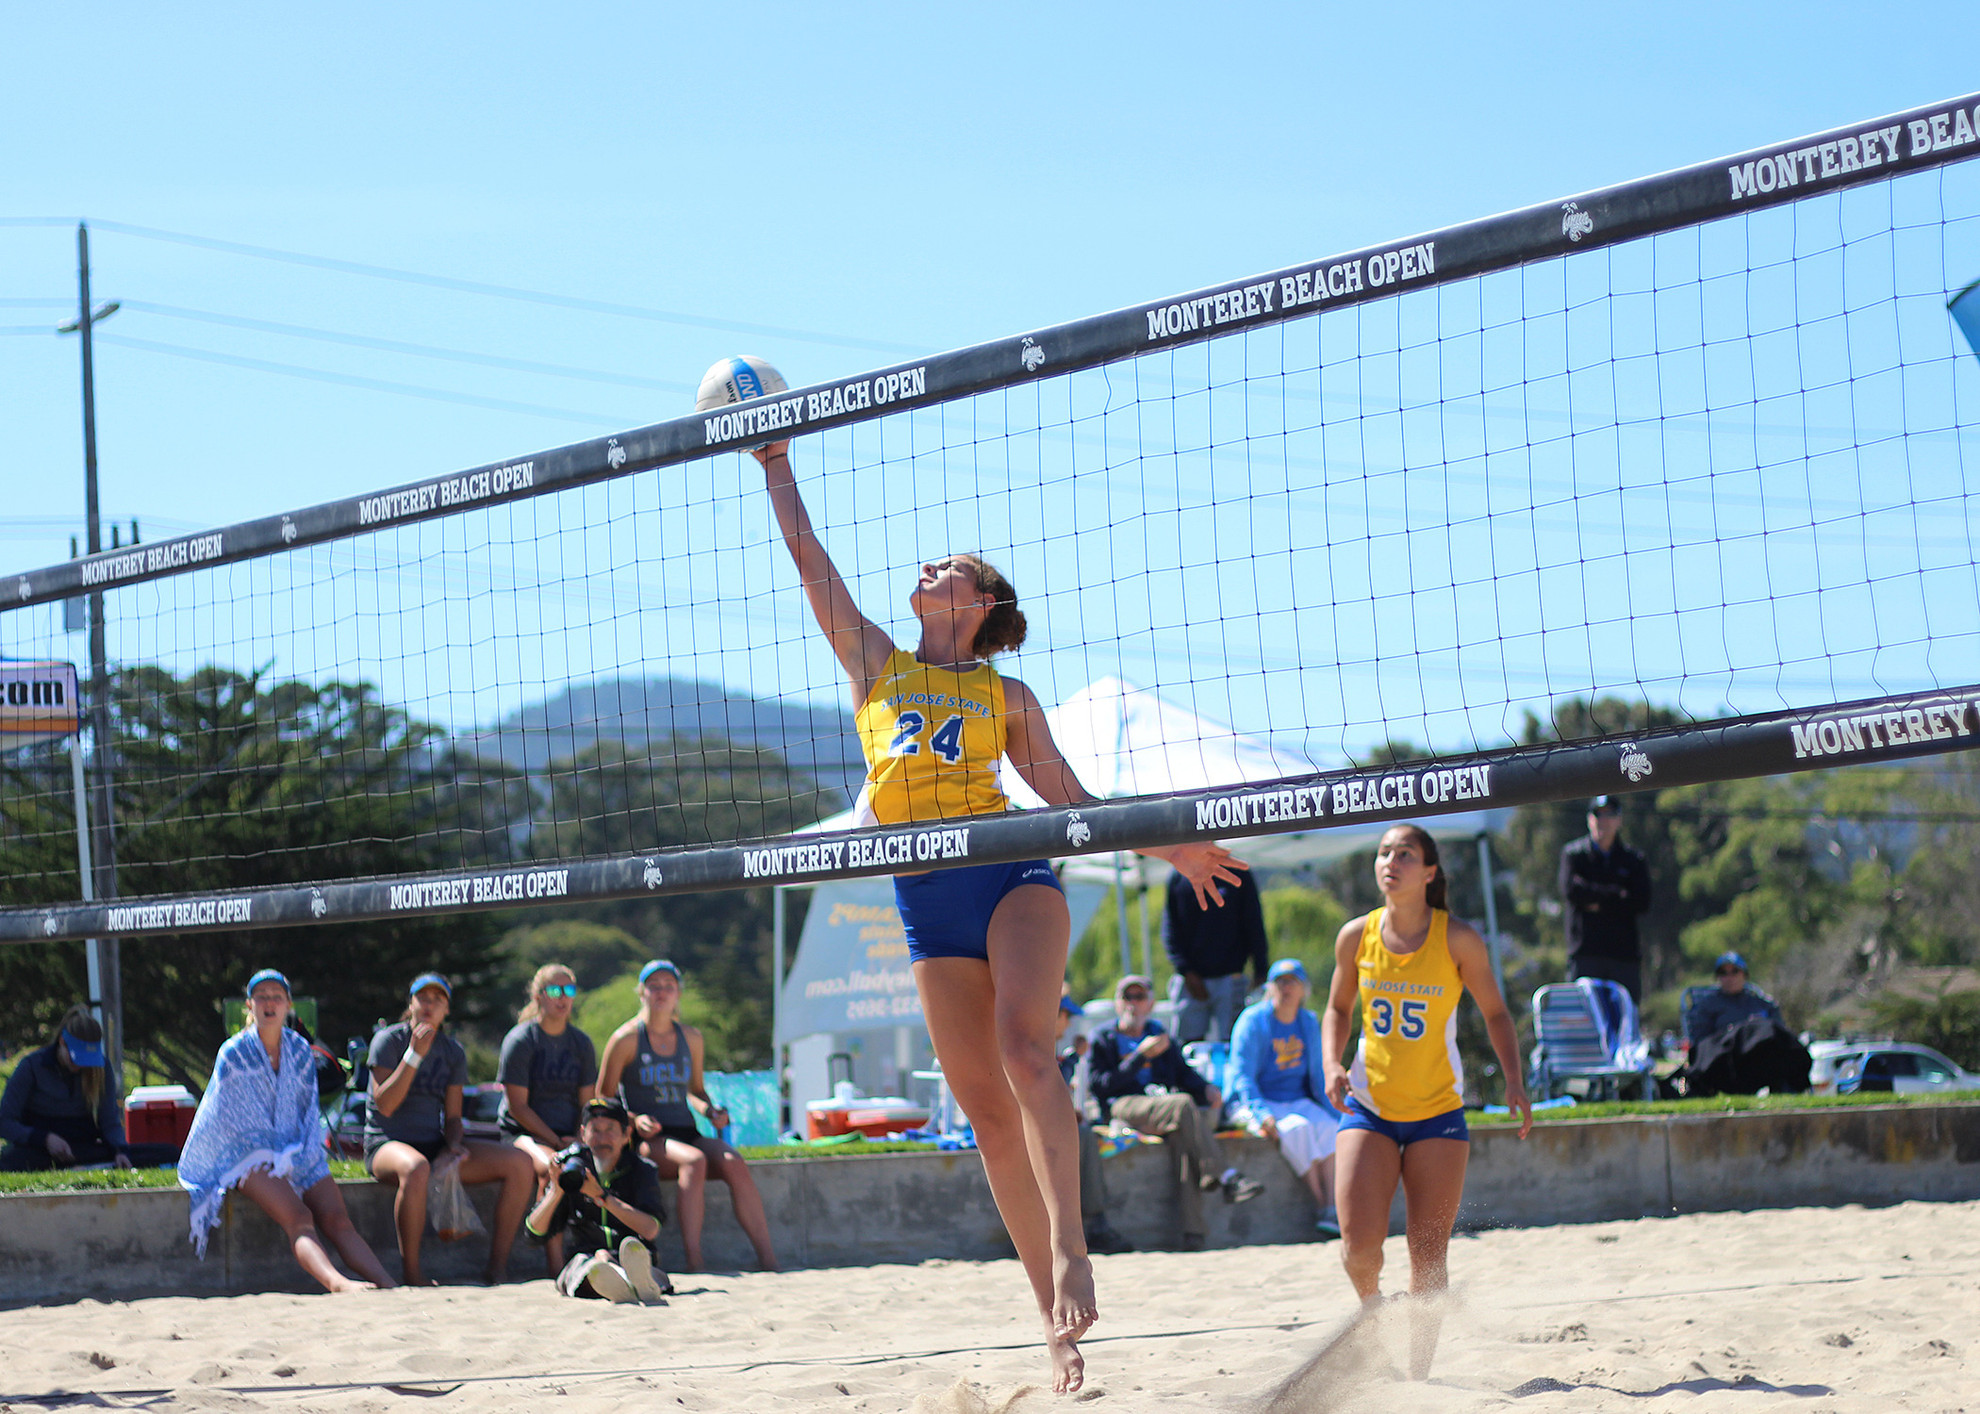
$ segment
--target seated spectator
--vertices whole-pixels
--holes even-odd
[[[641,1011],[612,1034],[601,1058],[598,1094],[619,1095],[631,1115],[641,1154],[653,1161],[663,1177],[678,1180],[678,1208],[686,1271],[700,1270],[706,1181],[712,1177],[728,1183],[735,1217],[754,1247],[759,1266],[768,1272],[778,1269],[763,1202],[744,1160],[728,1142],[702,1135],[695,1124],[697,1109],[718,1132],[729,1124],[729,1112],[709,1099],[703,1077],[703,1033],[678,1021],[681,975],[671,961],[649,961],[639,975]]]
[[[1740,953],[1729,951],[1721,954],[1714,963],[1717,991],[1700,997],[1691,1007],[1684,1021],[1686,1042],[1694,1049],[1706,1039],[1750,1016],[1764,1015],[1785,1026],[1780,1008],[1770,995],[1749,983],[1747,963]]]
[[[562,1295],[624,1303],[657,1303],[673,1290],[662,1271],[656,1279],[652,1248],[662,1226],[663,1205],[658,1170],[633,1149],[631,1118],[618,1098],[590,1098],[584,1105],[580,1140],[558,1152],[554,1179],[525,1221],[531,1241],[547,1244],[569,1235],[573,1252],[556,1277],[557,1288]]]
[[[1333,1196],[1335,1137],[1339,1115],[1327,1101],[1318,1017],[1304,1006],[1311,987],[1303,964],[1294,959],[1281,959],[1269,970],[1266,999],[1246,1009],[1237,1020],[1227,1074],[1230,1103],[1255,1133],[1277,1141],[1286,1160],[1312,1191],[1319,1213],[1316,1226],[1324,1237],[1340,1236]]]
[[[1215,1114],[1221,1105],[1221,1094],[1182,1059],[1180,1049],[1150,1016],[1154,1003],[1151,981],[1144,976],[1128,975],[1117,984],[1115,1002],[1118,1021],[1093,1037],[1089,1057],[1092,1091],[1102,1115],[1142,1133],[1156,1135],[1175,1148],[1179,1163],[1181,1233],[1185,1246],[1200,1245],[1206,1233],[1200,1194],[1220,1187],[1227,1202],[1246,1202],[1262,1191],[1262,1185],[1224,1164],[1214,1133]]]
[[[1079,1143],[1081,1212],[1088,1251],[1105,1254],[1132,1251],[1132,1246],[1112,1228],[1106,1215],[1108,1200],[1098,1141],[1084,1111],[1085,1085],[1080,1066],[1090,1048],[1086,1036],[1077,1034],[1057,1052],[1060,1069],[1073,1089]],[[1057,1022],[1057,1040],[1064,1044],[1071,1021],[1084,1015],[1082,1009],[1067,995],[1062,995]]]
[[[106,1080],[102,1027],[86,1006],[76,1005],[65,1014],[48,1043],[22,1057],[0,1095],[0,1138],[6,1141],[0,1156],[0,1171],[20,1171],[110,1164],[118,1168],[149,1167],[172,1163],[178,1155],[174,1145],[127,1144],[120,1096]]]
[[[350,1219],[327,1163],[325,1133],[319,1108],[315,1054],[308,1040],[288,1026],[292,996],[286,976],[267,968],[249,978],[247,1026],[221,1046],[178,1166],[179,1183],[190,1193],[191,1241],[203,1259],[210,1231],[220,1222],[226,1192],[236,1187],[284,1230],[298,1265],[331,1292],[391,1287],[395,1285]],[[346,1277],[324,1247],[325,1236],[357,1277]]]
[[[371,1074],[365,1133],[366,1162],[375,1179],[397,1189],[394,1211],[405,1285],[426,1285],[419,1262],[433,1164],[457,1162],[462,1184],[500,1183],[485,1279],[491,1285],[505,1279],[508,1258],[532,1192],[533,1167],[527,1154],[509,1145],[463,1138],[462,1099],[467,1076],[465,1048],[442,1030],[451,1002],[451,985],[438,973],[426,973],[414,979],[403,1019],[373,1036],[368,1058]]]
[[[572,970],[557,963],[538,968],[530,983],[528,1001],[502,1043],[497,1079],[504,1087],[498,1125],[515,1146],[529,1156],[535,1172],[537,1198],[543,1198],[557,1171],[558,1154],[576,1142],[582,1104],[592,1098],[597,1072],[595,1048],[590,1036],[570,1023],[577,988]],[[564,1266],[562,1237],[553,1236],[546,1244],[546,1256],[552,1276]]]

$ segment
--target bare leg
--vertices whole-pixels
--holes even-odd
[[[368,1288],[372,1283],[354,1281],[339,1271],[325,1249],[318,1233],[313,1214],[286,1180],[259,1169],[243,1178],[237,1187],[282,1228],[291,1245],[293,1255],[304,1271],[332,1293]]]
[[[1320,1187],[1320,1199],[1323,1209],[1335,1207],[1337,1198],[1336,1171],[1336,1154],[1330,1154],[1317,1164],[1317,1175]]]
[[[497,1200],[492,1231],[490,1257],[484,1276],[491,1286],[505,1280],[509,1257],[534,1187],[534,1170],[528,1156],[513,1146],[482,1140],[467,1140],[467,1155],[460,1162],[460,1177],[463,1184],[499,1183],[502,1188]]]
[[[530,1157],[535,1179],[534,1202],[541,1201],[554,1177],[556,1152],[528,1134],[513,1139],[513,1146]],[[544,1244],[547,1275],[554,1279],[561,1271],[564,1264],[563,1238],[561,1232],[551,1236]]]
[[[677,1212],[683,1247],[684,1271],[695,1272],[702,1269],[701,1239],[705,1214],[705,1197],[708,1168],[706,1155],[696,1146],[677,1140],[666,1140],[657,1135],[642,1145],[642,1152],[656,1164],[663,1178],[674,1177],[677,1181]]]
[[[970,1118],[992,1193],[1022,1264],[1040,1315],[1053,1368],[1055,1392],[1069,1392],[1082,1386],[1084,1365],[1075,1343],[1058,1337],[1053,1324],[1054,1278],[1050,1221],[1024,1141],[1023,1118],[998,1055],[994,1001],[989,964],[965,957],[916,961],[914,970],[930,1034],[955,1101]]]
[[[1368,1130],[1350,1129],[1339,1134],[1337,1207],[1342,1233],[1341,1255],[1344,1268],[1364,1305],[1379,1299],[1379,1281],[1383,1265],[1383,1246],[1388,1230],[1390,1209],[1402,1168],[1402,1151],[1392,1140]]]
[[[733,1211],[739,1224],[752,1242],[759,1267],[765,1271],[777,1271],[778,1266],[771,1240],[763,1200],[745,1161],[733,1147],[721,1143],[718,1153],[709,1159],[708,1177],[726,1182],[729,1186]]]
[[[1086,1250],[1079,1201],[1079,1150],[1076,1113],[1056,1058],[1055,1026],[1069,935],[1069,917],[1063,893],[1043,886],[1025,886],[1006,895],[993,914],[987,933],[999,1057],[1021,1114],[1025,1147],[1048,1218],[1054,1277],[1054,1299],[1050,1314],[1054,1334],[1075,1343],[1098,1318],[1091,1263]]]
[[[427,1285],[420,1268],[420,1249],[426,1218],[427,1190],[431,1169],[424,1156],[412,1146],[398,1141],[389,1141],[378,1150],[371,1163],[372,1175],[381,1183],[396,1187],[394,1213],[402,1266],[402,1283],[408,1286]]]
[[[388,1289],[396,1286],[370,1246],[352,1224],[335,1179],[326,1177],[311,1186],[302,1196],[302,1201],[315,1216],[318,1229],[336,1248],[345,1265],[362,1280],[358,1283]]]
[[[1411,1144],[1402,1157],[1401,1179],[1406,1197],[1407,1240],[1411,1258],[1411,1376],[1418,1380],[1426,1378],[1435,1353],[1443,1316],[1443,1294],[1448,1286],[1447,1249],[1460,1202],[1469,1155],[1468,1142],[1452,1139],[1424,1139]]]

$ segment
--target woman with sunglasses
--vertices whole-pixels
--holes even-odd
[[[536,1199],[541,1200],[558,1167],[558,1153],[577,1141],[583,1104],[592,1098],[598,1071],[594,1044],[589,1035],[571,1023],[577,989],[573,972],[562,964],[540,966],[529,983],[529,998],[502,1044],[496,1080],[504,1087],[498,1122],[503,1134],[532,1161],[536,1179]],[[553,1277],[564,1266],[560,1233],[546,1242],[546,1259]]]
[[[1071,1099],[1055,1059],[1055,1020],[1069,944],[1070,919],[1063,891],[1046,860],[897,874],[894,886],[925,1019],[950,1090],[972,1123],[989,1182],[1038,1304],[1059,1393],[1080,1388],[1084,1367],[1076,1343],[1098,1316],[1080,1212],[1077,1129]],[[1093,800],[1064,761],[1036,696],[1019,680],[1003,677],[988,660],[1023,643],[1027,625],[1005,576],[973,555],[951,555],[925,565],[909,597],[918,640],[910,653],[861,612],[810,523],[783,441],[758,449],[774,514],[818,624],[848,678],[868,769],[866,798],[878,822],[889,826],[1003,812],[1010,807],[999,782],[999,761],[1006,755],[1030,786],[1052,806],[1078,806]],[[1214,883],[1238,883],[1243,866],[1218,845],[1203,843],[1142,851],[1167,861],[1190,880],[1206,907],[1222,903]]]
[[[778,1270],[763,1201],[745,1161],[729,1142],[701,1134],[696,1123],[697,1110],[718,1132],[730,1123],[727,1110],[713,1102],[704,1085],[704,1039],[699,1029],[679,1021],[680,971],[668,960],[648,962],[639,975],[640,1011],[608,1039],[599,1073],[598,1094],[621,1097],[631,1116],[640,1154],[655,1163],[662,1177],[678,1180],[677,1207],[686,1271],[701,1269],[707,1180],[716,1179],[728,1184],[735,1217],[754,1247],[760,1269]]]
[[[405,1285],[430,1285],[421,1272],[420,1255],[432,1165],[443,1160],[458,1163],[462,1184],[500,1183],[485,1279],[491,1286],[505,1279],[508,1258],[533,1190],[533,1169],[529,1156],[509,1145],[463,1138],[462,1106],[467,1074],[466,1052],[458,1040],[442,1031],[451,1003],[451,984],[439,973],[425,973],[413,980],[403,1018],[374,1035],[368,1057],[371,1073],[365,1140],[367,1166],[377,1181],[397,1188],[394,1210]]]
[[[1521,1117],[1520,1138],[1527,1138],[1532,1122],[1514,1027],[1494,976],[1485,943],[1473,927],[1451,916],[1436,842],[1416,824],[1388,829],[1378,845],[1373,868],[1384,905],[1347,923],[1338,933],[1335,970],[1320,1030],[1327,1098],[1339,1112],[1335,1180],[1343,1265],[1365,1307],[1377,1303],[1392,1201],[1399,1182],[1404,1192],[1412,1306],[1411,1375],[1427,1378],[1443,1314],[1437,1299],[1448,1286],[1447,1251],[1462,1194],[1469,1152],[1455,1020],[1463,993],[1469,991],[1485,1022],[1505,1083],[1506,1104]],[[1340,1064],[1359,998],[1362,1034],[1351,1069]]]
[[[308,1041],[288,1024],[292,1002],[289,981],[278,971],[264,968],[248,980],[246,1026],[221,1046],[178,1165],[178,1181],[190,1194],[191,1241],[203,1259],[210,1231],[220,1222],[226,1193],[237,1188],[285,1232],[298,1265],[331,1292],[390,1287],[395,1285],[351,1221],[328,1166],[314,1052]],[[325,1239],[357,1277],[346,1276],[329,1254]]]

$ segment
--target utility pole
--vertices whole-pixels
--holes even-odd
[[[104,901],[118,897],[114,803],[113,756],[104,597],[100,590],[89,594],[90,702],[94,804],[90,825],[94,898]],[[61,326],[61,332],[80,332],[85,475],[87,552],[93,555],[102,550],[93,395],[93,325],[117,311],[114,301],[98,310],[91,305],[87,224],[78,223],[79,315],[75,323]],[[92,980],[101,990],[90,1001],[98,1006],[107,1036],[107,1080],[123,1094],[123,1023],[119,941],[114,938],[88,940]]]

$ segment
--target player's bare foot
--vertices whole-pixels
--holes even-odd
[[[1054,1257],[1054,1288],[1055,1298],[1050,1321],[1054,1338],[1070,1343],[1077,1342],[1098,1318],[1092,1266],[1086,1255],[1061,1252]]]
[[[1047,1340],[1053,1368],[1053,1392],[1059,1394],[1073,1393],[1081,1389],[1084,1382],[1084,1358],[1074,1342],[1053,1337]]]
[[[341,1278],[331,1285],[327,1288],[333,1293],[341,1293],[357,1291],[375,1290],[380,1289],[376,1283],[348,1278]]]

